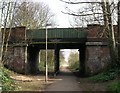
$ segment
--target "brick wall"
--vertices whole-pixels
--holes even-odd
[[[9,31],[11,33],[9,39],[10,42],[23,42],[25,40],[26,28],[27,27],[22,26],[24,27],[17,27],[10,29],[11,28],[6,28],[5,33],[5,43],[8,38]],[[4,32],[4,27],[2,30],[2,35],[0,36],[4,37],[2,36]]]
[[[25,71],[25,47],[8,47],[8,50],[5,54],[4,59],[4,63],[6,67],[20,73],[24,73]]]
[[[109,50],[107,46],[87,46],[86,49],[86,64],[85,62],[86,68],[86,74],[91,75],[91,74],[95,74],[105,69],[110,63],[110,59]]]
[[[25,63],[25,46],[23,42],[25,41],[25,34],[26,28],[24,27],[16,27],[11,29],[11,34],[9,39],[9,43],[7,52],[4,51],[3,56],[4,65],[8,68],[20,73],[25,73],[26,64]],[[10,30],[10,28],[7,28],[6,30],[5,41],[5,43],[8,37],[8,34]],[[2,28],[2,32],[3,34],[3,30]],[[5,51],[5,46],[4,49]],[[14,42],[14,46],[13,44]],[[2,35],[1,36],[2,38]]]
[[[86,43],[86,58],[85,62],[86,74],[89,75],[95,74],[107,68],[111,63],[109,51],[109,49],[107,45],[108,45],[107,40],[103,37],[105,37],[105,34],[103,34],[104,28],[105,27],[95,24],[90,24],[92,25],[88,25],[88,36],[87,36],[89,40]],[[117,37],[117,26],[114,26],[115,34]],[[102,35],[103,39],[99,36]]]
[[[105,30],[104,32],[105,28],[103,25],[95,24],[91,24],[87,26],[88,34],[87,38],[88,37],[89,38],[93,38],[97,37],[102,38],[100,37],[105,37]],[[118,29],[117,25],[115,25],[113,26],[115,33],[115,37],[118,37]]]

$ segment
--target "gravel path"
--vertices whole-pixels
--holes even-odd
[[[76,77],[74,76],[72,72],[71,72],[66,68],[62,69],[62,70],[59,75],[55,77],[56,80],[52,83],[54,84],[49,85],[46,89],[46,91],[81,91],[80,87],[79,86],[79,82],[76,81]]]

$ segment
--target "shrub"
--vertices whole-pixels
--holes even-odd
[[[2,85],[2,89],[3,91],[14,90],[15,89],[14,85],[14,81],[10,78],[8,71],[8,70],[3,67],[1,67],[0,76]]]
[[[117,78],[120,73],[120,68],[119,67],[115,67],[107,71],[100,73],[99,74],[92,77],[90,79],[96,82],[104,82],[109,80],[113,80],[113,79]]]

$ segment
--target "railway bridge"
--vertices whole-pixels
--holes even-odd
[[[63,49],[79,49],[79,53],[80,73],[82,75],[88,75],[95,74],[102,70],[109,64],[110,64],[110,55],[107,42],[107,39],[103,37],[99,37],[100,34],[102,34],[104,27],[96,24],[88,25],[88,26],[84,28],[48,28],[47,41],[47,48],[50,49],[54,49],[54,73],[59,72],[60,58],[60,50]],[[3,57],[5,66],[17,72],[22,73],[36,73],[38,69],[38,64],[39,54],[40,50],[45,49],[46,49],[46,29],[26,29],[26,27],[17,27],[10,29],[11,28],[7,28],[5,32],[6,34],[4,39],[5,45],[7,41],[8,43],[7,53],[5,51]],[[3,38],[3,34],[1,34],[1,41]],[[9,36],[9,32],[11,33],[10,36],[10,38]],[[116,26],[115,29],[117,30]],[[8,37],[9,37],[9,40],[8,41]]]

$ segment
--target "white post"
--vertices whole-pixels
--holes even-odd
[[[51,26],[51,24],[47,24],[46,22],[46,63],[45,61],[46,67],[45,68],[46,70],[45,81],[48,82],[48,64],[47,60],[48,62],[47,58],[48,54],[47,53],[48,47],[47,43],[49,42],[47,42],[48,36],[48,31],[47,26]]]
[[[39,50],[39,65],[41,61],[41,52]]]
[[[46,26],[46,68],[45,66],[46,70],[45,80],[47,83],[48,79],[48,69],[47,56],[47,34],[48,36],[47,29],[47,23]]]

